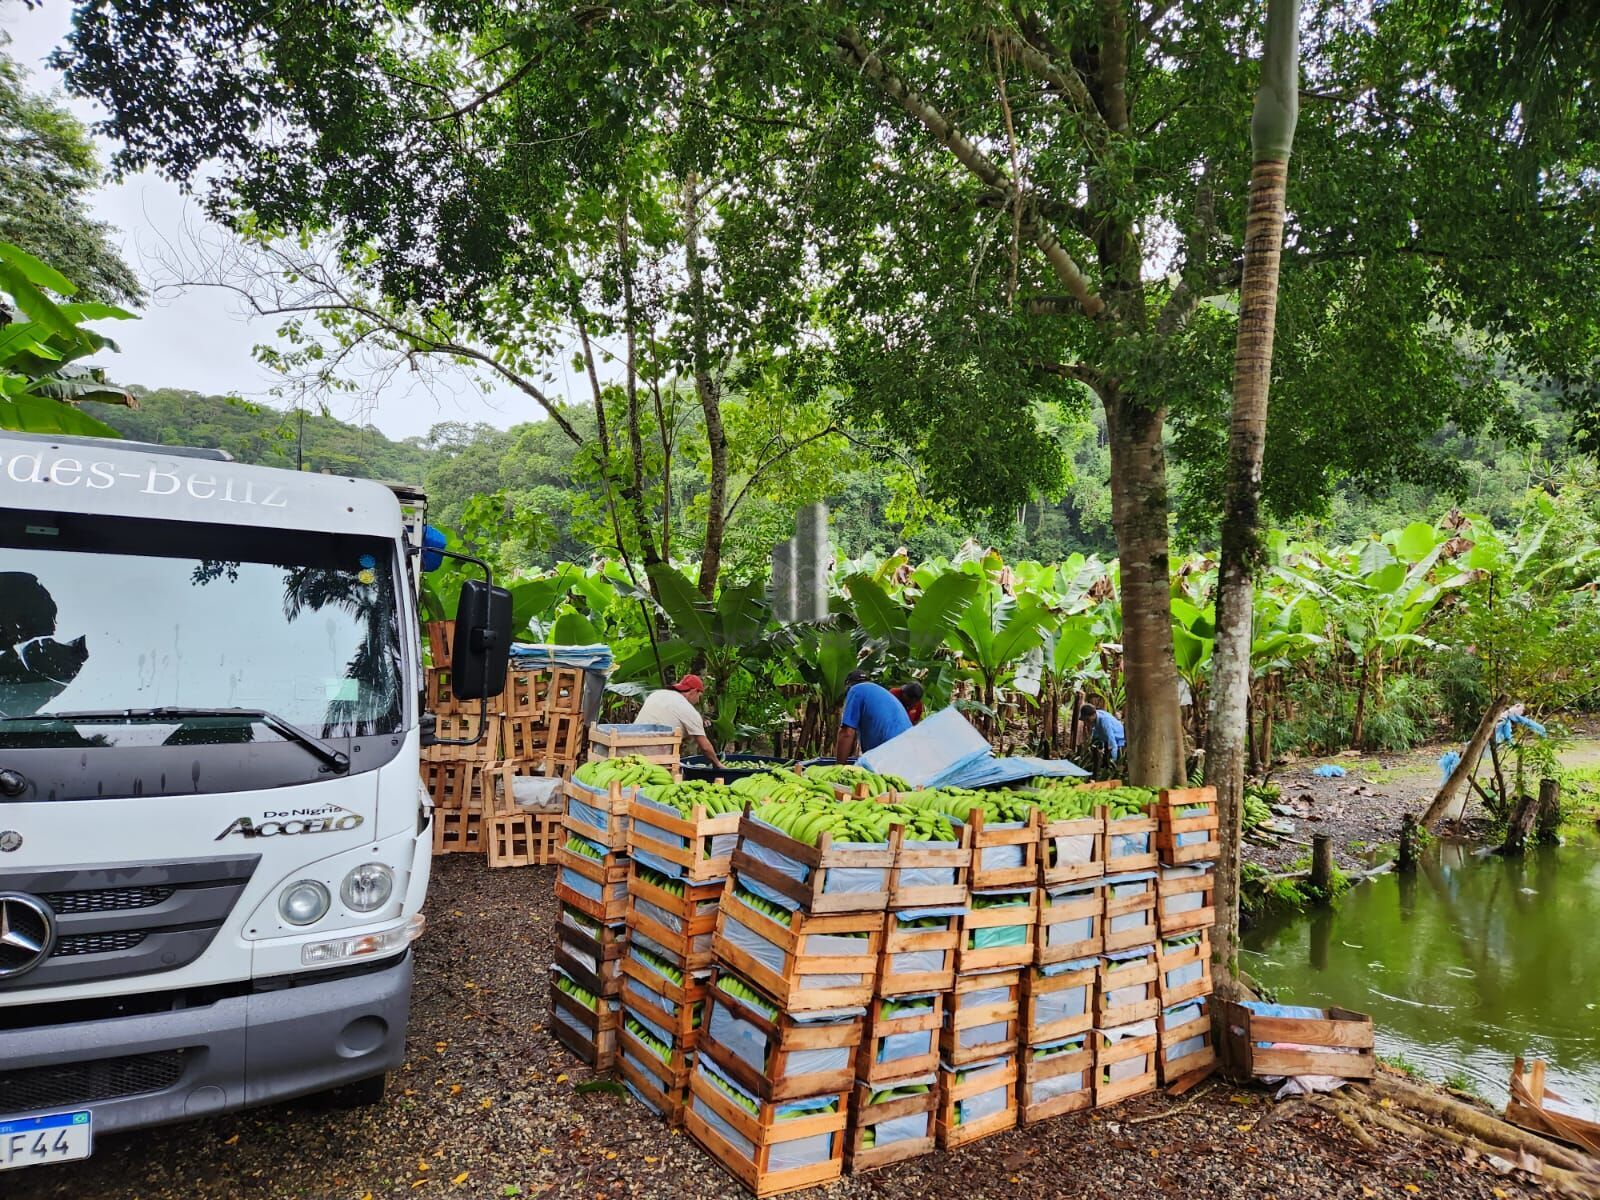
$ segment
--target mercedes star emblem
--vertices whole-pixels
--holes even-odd
[[[0,980],[13,978],[34,969],[49,956],[55,940],[54,914],[50,908],[34,897],[20,893],[0,893]]]
[[[0,834],[0,852],[11,852],[20,848],[23,843],[22,835],[18,831],[12,830],[2,830]]]

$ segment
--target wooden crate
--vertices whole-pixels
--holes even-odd
[[[494,815],[484,818],[487,864],[492,869],[552,864],[556,850],[565,837],[560,814],[531,812],[509,815]]]
[[[972,854],[971,849],[958,843],[906,843],[903,826],[896,826],[890,831],[894,864],[890,876],[888,907],[892,909],[936,907],[965,904],[968,892],[968,879]]]
[[[1153,872],[1134,872],[1120,876],[1108,876],[1105,881],[1103,918],[1104,936],[1104,952],[1114,952],[1144,945],[1153,945],[1159,936],[1156,918],[1156,880]],[[1135,883],[1144,883],[1144,889],[1134,892]]]
[[[615,780],[611,781],[607,791],[599,792],[568,778],[563,781],[562,790],[565,797],[568,827],[593,842],[604,845],[614,852],[623,853],[628,849],[629,820],[635,788],[622,788]],[[584,807],[575,810],[574,802]]]
[[[507,675],[507,687],[502,694],[503,710],[507,715],[546,718],[551,716],[581,713],[582,705],[584,672],[578,668],[556,667],[544,668],[512,669]]]
[[[585,672],[580,668],[557,667],[549,671],[545,683],[544,710],[548,715],[567,714],[581,714],[583,710]]]
[[[1154,947],[1146,951],[1123,952],[1138,957],[1118,958],[1102,958],[1099,966],[1095,1004],[1095,1027],[1103,1029],[1123,1026],[1155,1017],[1160,1007],[1157,981],[1158,969]]]
[[[725,896],[718,915],[714,948],[715,956],[791,1012],[866,1005],[873,994],[884,925],[881,913],[835,913],[815,915],[793,912],[787,926],[729,894]],[[779,948],[782,969],[774,970],[737,945],[735,925]],[[846,986],[833,980],[819,984],[811,981],[819,976],[850,976],[860,981]],[[851,953],[841,953],[847,946],[821,940],[837,937],[849,938]]]
[[[1099,960],[1092,959],[1065,965],[1067,969],[1048,975],[1038,968],[1023,973],[1022,1020],[1019,1033],[1019,1043],[1030,1046],[1058,1040],[1088,1031],[1093,1027],[1099,972]]]
[[[634,755],[668,767],[676,778],[681,778],[681,732],[662,726],[644,726],[620,724],[597,724],[589,726],[588,755],[591,760]]]
[[[501,759],[500,717],[492,713],[480,720],[477,705],[472,705],[469,711],[452,714],[439,714],[436,719],[435,736],[445,739],[477,738],[475,742],[465,745],[436,745],[422,747],[421,760],[433,763],[468,762],[484,765]],[[479,737],[480,727],[484,733]]]
[[[877,977],[877,996],[889,996],[947,991],[952,987],[955,975],[955,960],[961,937],[960,916],[953,914],[947,916],[907,919],[892,909],[885,917],[883,942]],[[910,920],[925,920],[939,923],[925,928],[912,925]],[[934,955],[939,955],[939,967],[933,968]],[[917,955],[916,960],[901,956]]]
[[[1162,790],[1159,794],[1156,815],[1158,823],[1156,846],[1160,863],[1170,865],[1180,865],[1199,862],[1214,862],[1220,857],[1218,802],[1215,787]]]
[[[1015,1046],[1021,1011],[1021,971],[1012,970],[969,976],[957,976],[954,986],[946,995],[944,1020],[940,1034],[940,1051],[944,1064],[958,1066],[995,1057],[1005,1043]],[[968,1030],[1002,1023],[1008,1028],[1005,1032],[977,1046],[963,1045],[962,1034]]]
[[[1023,903],[1001,907],[978,908],[975,903],[984,893],[975,892],[961,923],[961,935],[956,958],[957,974],[1030,966],[1035,959],[1035,937],[1038,917],[1037,900],[1032,890],[1025,892],[1002,892],[1013,899],[1020,898]],[[987,930],[1021,930],[1020,934],[1008,934],[1006,939],[1016,938],[1017,944],[978,948],[974,943],[984,937]]]
[[[925,1094],[898,1097],[873,1104],[870,1097],[888,1088],[875,1088],[869,1084],[857,1082],[852,1100],[846,1160],[847,1169],[852,1173],[865,1172],[932,1152],[935,1145],[935,1128],[939,1097],[936,1075],[929,1075],[930,1087]],[[925,1136],[902,1137],[885,1144],[864,1145],[866,1135],[886,1122],[914,1117],[920,1114],[925,1116]]]
[[[674,1128],[681,1126],[687,1101],[688,1082],[691,1066],[686,1063],[687,1053],[679,1048],[672,1051],[672,1062],[664,1061],[627,1027],[625,1005],[624,1018],[617,1031],[618,1049],[615,1062],[616,1071],[623,1083],[649,1108]]]
[[[1085,959],[1098,955],[1105,948],[1104,929],[1104,889],[1101,880],[1089,880],[1040,891],[1038,899],[1038,928],[1036,932],[1036,964],[1042,966]]]
[[[432,663],[435,668],[445,667],[452,662],[455,627],[454,621],[431,621],[423,624]]]
[[[555,890],[558,900],[570,904],[594,920],[607,925],[621,924],[626,921],[628,861],[624,855],[609,853],[597,860],[568,849],[564,838],[556,853],[557,872]],[[572,837],[573,830],[563,817],[565,833]],[[566,872],[573,872],[579,879],[568,881]],[[601,894],[598,900],[588,893],[596,890]]]
[[[1212,991],[1210,934],[1202,932],[1198,935],[1200,941],[1184,945],[1177,944],[1183,939],[1164,938],[1157,946],[1158,990],[1162,1007],[1166,1008],[1197,997],[1209,995]]]
[[[1018,1069],[1014,1054],[984,1069],[965,1071],[945,1066],[940,1067],[940,1096],[935,1127],[937,1145],[944,1149],[952,1149],[1017,1126]],[[957,1123],[958,1105],[964,1101],[1001,1089],[1007,1089],[1002,1110],[972,1121]]]
[[[1155,1021],[1145,1021],[1131,1026],[1095,1030],[1094,1107],[1101,1108],[1131,1097],[1153,1091],[1156,1086],[1156,1055],[1158,1038]],[[1139,1060],[1132,1074],[1117,1069],[1118,1078],[1112,1079],[1113,1069]]]
[[[882,912],[888,907],[889,881],[895,854],[889,842],[876,846],[849,846],[835,842],[829,832],[822,833],[815,847],[797,840],[748,814],[740,818],[737,844],[732,857],[732,872],[752,879],[794,902],[807,914]],[[867,871],[881,874],[882,888],[860,892],[829,891],[829,879],[835,870]],[[771,852],[805,868],[803,881],[757,858],[751,851],[752,846]]]
[[[610,998],[620,994],[622,977],[621,964],[626,948],[626,928],[619,925],[602,925],[598,936],[574,920],[564,919],[557,926],[554,963],[575,981],[597,994]]]
[[[1158,1069],[1162,1086],[1169,1086],[1198,1072],[1210,1072],[1218,1063],[1214,1052],[1211,1000],[1208,996],[1163,1009],[1158,1026]]]
[[[672,880],[633,860],[628,880],[628,905],[626,919],[628,926],[665,950],[684,970],[695,971],[711,967],[714,958],[712,946],[717,918],[718,903],[724,889],[724,880],[702,885]],[[671,887],[682,888],[680,894]]]
[[[1021,1087],[1019,1109],[1021,1124],[1027,1125],[1091,1107],[1093,1100],[1094,1052],[1092,1031],[1085,1031],[1068,1039],[1065,1047],[1028,1045],[1022,1049]],[[1065,1077],[1075,1075],[1080,1086],[1073,1088]],[[1047,1048],[1054,1051],[1042,1057],[1035,1057],[1040,1050]]]
[[[757,1198],[815,1186],[841,1177],[850,1092],[842,1092],[837,1095],[836,1111],[781,1119],[782,1104],[759,1102],[754,1114],[730,1097],[725,1091],[706,1077],[708,1069],[703,1060],[690,1077],[690,1103],[684,1121],[686,1131]],[[826,1160],[777,1171],[769,1166],[773,1147],[821,1135],[830,1137],[830,1154]],[[696,1104],[703,1105],[754,1147],[751,1155],[732,1143],[697,1111]]]
[[[454,696],[451,686],[453,674],[452,668],[447,665],[427,668],[425,678],[425,703],[427,710],[437,715],[456,715],[463,711],[461,706]],[[472,711],[476,713],[476,702],[471,702]]]
[[[1369,1079],[1375,1075],[1375,1062],[1372,1018],[1367,1014],[1335,1007],[1319,1011],[1318,1017],[1277,1017],[1257,1014],[1246,1004],[1228,1003],[1226,1017],[1233,1061],[1245,1074],[1256,1077],[1316,1074],[1348,1079]]]
[[[1112,819],[1109,808],[1103,807],[1098,811],[1103,822],[1105,837],[1105,875],[1112,875],[1155,868],[1158,861],[1155,843],[1158,822],[1154,816]]]
[[[684,985],[676,986],[630,955],[624,959],[619,995],[625,1015],[630,1012],[669,1035],[672,1045],[688,1054],[698,1047],[705,1024],[711,973],[686,976]],[[690,1064],[686,1057],[682,1067],[686,1071]]]
[[[714,1020],[721,1028],[724,1021],[745,1038],[762,1045],[764,1064],[760,1071],[733,1050],[726,1037],[706,1037],[701,1048],[727,1077],[764,1101],[783,1101],[847,1090],[852,1086],[865,1018],[857,1012],[830,1021],[803,1021],[773,1005],[771,1010],[734,996],[713,983],[707,995],[707,1030]],[[822,1071],[805,1069],[805,1057],[813,1051],[834,1052],[825,1056],[841,1064]],[[719,969],[718,980],[732,973]]]
[[[1039,862],[1039,883],[1047,887],[1101,877],[1105,871],[1105,822],[1097,816],[1073,819],[1050,820],[1041,814]]]
[[[504,759],[534,764],[545,774],[553,773],[545,769],[552,761],[575,758],[582,727],[580,714],[569,714],[550,717],[526,715],[501,717],[501,733]]]
[[[487,810],[494,815],[514,815],[526,812],[560,812],[564,810],[564,799],[558,788],[547,804],[537,808],[520,806],[517,802],[515,780],[521,778],[541,778],[544,774],[539,763],[507,761],[503,760],[482,767],[482,790]]]
[[[424,762],[420,764],[420,776],[422,784],[435,808],[481,812],[485,811],[483,765],[464,761]]]
[[[557,1040],[580,1060],[599,1072],[610,1072],[615,1062],[620,1011],[613,1001],[601,1000],[599,1010],[591,1010],[575,997],[569,995],[555,986],[552,973],[550,993],[551,1015],[549,1026]]]
[[[932,1074],[939,1065],[940,1032],[943,1024],[943,995],[935,993],[915,1001],[924,1006],[914,1012],[887,1016],[884,1011],[892,1005],[912,1003],[908,998],[875,997],[871,1003],[855,1069],[855,1078],[882,1088],[891,1081]],[[910,1048],[905,1040],[891,1043],[890,1039],[906,1039],[927,1046],[921,1053],[883,1059],[884,1052],[892,1046],[898,1050]]]
[[[688,817],[647,801],[646,790],[636,793],[628,827],[627,843],[631,853],[644,852],[676,867],[681,878],[694,883],[726,879],[732,871],[733,845],[739,832],[741,813],[710,815],[702,805],[695,805]]]
[[[468,853],[483,854],[486,850],[484,819],[482,813],[458,809],[436,808],[433,814],[433,854],[438,855],[452,853]]]
[[[961,825],[962,845],[972,852],[969,880],[973,890],[1031,886],[1038,881],[1040,812],[1033,808],[1027,820],[1019,825],[985,826],[982,811],[975,811],[970,822]]]
[[[1214,904],[1215,874],[1214,866],[1201,867],[1196,864],[1160,868],[1157,885],[1159,933],[1166,935],[1211,928],[1217,922]],[[1199,894],[1198,904],[1191,898]]]

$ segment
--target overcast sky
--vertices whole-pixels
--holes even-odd
[[[116,339],[122,352],[103,361],[117,381],[150,387],[170,386],[282,405],[272,394],[273,376],[253,359],[253,346],[274,340],[275,319],[248,317],[216,291],[194,290],[185,294],[157,296],[149,301],[136,322],[113,322],[104,330]],[[483,421],[503,427],[539,416],[530,400],[506,389],[486,396],[464,382],[444,381],[425,388],[402,377],[386,385],[376,398],[338,394],[324,399],[330,412],[341,419],[370,422],[395,439],[425,433],[433,423],[452,420]],[[185,229],[206,223],[198,204],[182,196],[176,186],[147,172],[118,183],[107,183],[93,199],[93,215],[117,227],[125,260],[148,281],[165,241],[180,241]],[[70,26],[71,5],[61,0],[50,0],[30,11],[18,0],[0,0],[0,30],[12,40],[4,50],[30,71],[33,91],[62,90],[59,75],[44,66],[44,58],[64,40]],[[87,124],[97,119],[97,105],[69,98],[68,107]],[[101,142],[102,159],[109,161],[111,146]],[[561,394],[564,380],[559,377],[551,390]],[[226,236],[212,226],[213,236]]]

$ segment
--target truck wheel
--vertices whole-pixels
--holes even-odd
[[[324,1104],[330,1109],[352,1109],[377,1105],[383,1101],[388,1078],[388,1074],[379,1074],[330,1090],[321,1097]]]

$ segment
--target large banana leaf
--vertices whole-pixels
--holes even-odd
[[[612,682],[620,683],[633,682],[645,682],[661,687],[665,682],[657,665],[657,653],[659,653],[661,667],[667,670],[690,662],[697,654],[696,648],[685,641],[677,639],[662,640],[653,651],[648,642],[618,663],[611,678]]]
[[[849,577],[845,582],[851,599],[855,617],[860,626],[869,636],[887,643],[895,649],[902,652],[910,647],[906,609],[873,577],[864,573],[858,573]],[[935,580],[935,586],[943,580]]]
[[[599,630],[587,617],[574,611],[569,611],[560,615],[555,622],[549,634],[549,640],[552,644],[574,646],[596,645],[604,640]]]
[[[721,644],[731,647],[750,647],[759,642],[766,630],[770,613],[765,597],[765,586],[757,582],[721,587],[716,603],[716,635]]]
[[[697,590],[682,573],[666,563],[654,563],[647,569],[662,607],[680,638],[701,651],[717,645],[716,610],[702,598]]]
[[[936,578],[927,586],[904,622],[908,649],[911,655],[919,659],[929,658],[946,642],[972,604],[981,582],[977,577],[962,573],[950,572]]]
[[[798,654],[796,665],[802,678],[810,685],[817,688],[825,705],[832,707],[842,701],[847,690],[846,678],[857,665],[861,642],[860,631],[854,627],[836,624],[806,626],[795,643]]]
[[[554,575],[515,582],[508,587],[512,595],[512,629],[519,635],[528,629],[533,622],[544,619],[569,592],[571,577],[579,569],[567,564]]]
[[[19,391],[15,394],[0,395],[0,429],[32,433],[120,438],[121,434],[113,427],[87,415],[71,405],[60,401]],[[21,379],[20,375],[5,378]]]

